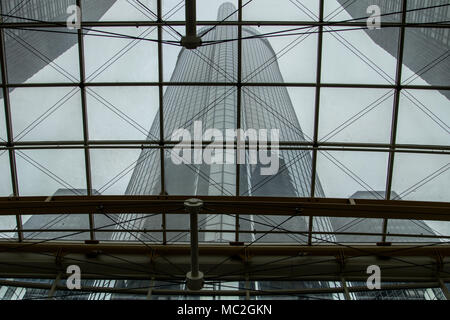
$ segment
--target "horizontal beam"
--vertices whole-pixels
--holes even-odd
[[[112,225],[107,227],[98,227],[93,231],[97,233],[137,233],[146,234],[144,233],[161,234],[164,232],[171,233],[189,233],[191,229],[173,229],[169,228],[161,229],[141,229],[131,228],[113,229]],[[310,231],[289,230],[285,229],[279,230],[244,230],[240,229],[239,234],[252,234],[256,235],[261,234],[271,234],[308,235]],[[21,230],[25,233],[37,233],[41,234],[50,233],[73,233],[90,232],[89,228],[77,229],[70,228],[64,229],[59,228],[43,229],[32,229],[24,228]],[[428,239],[450,239],[450,235],[423,234],[389,233],[389,237],[394,238],[412,238],[411,241],[414,242],[413,238]],[[340,235],[381,237],[385,233],[377,232],[345,232],[311,231],[311,235]],[[226,233],[233,234],[237,231],[229,229],[221,229],[210,228],[199,230],[199,233]],[[14,233],[18,231],[15,229],[0,229],[0,233]],[[32,235],[33,240],[42,238],[36,235]],[[317,242],[322,242],[319,236]]]
[[[288,289],[246,290],[233,290],[229,289],[225,290],[202,290],[200,293],[203,296],[246,296],[248,293],[253,296],[291,295],[306,294],[316,294],[339,293],[343,293],[343,288],[339,287],[331,288],[310,288]],[[148,295],[148,288],[126,288],[104,287],[82,286],[82,292],[101,293],[127,294],[140,295]],[[406,283],[381,285],[381,290],[392,290],[438,288],[440,282],[417,282],[415,283]],[[51,290],[52,284],[48,284],[36,282],[28,282],[9,280],[0,280],[0,286],[20,287]],[[182,290],[164,289],[158,287],[151,290],[153,295],[199,295],[198,291]],[[368,291],[367,287],[361,286],[348,287],[348,292],[361,292]],[[56,290],[66,291],[76,295],[77,291],[69,290],[66,286],[60,285],[56,285]]]
[[[358,199],[351,202],[347,199],[315,198],[270,197],[198,196],[204,203],[207,209],[203,213],[207,215],[216,214],[239,214],[291,216],[342,217],[367,218],[404,219],[423,220],[450,221],[450,203],[438,202],[405,201],[393,200],[366,200]],[[149,213],[186,214],[182,203],[190,196],[56,196],[50,198],[46,197],[0,197],[0,216],[22,214],[55,214],[128,213]]]
[[[418,247],[417,244],[387,247],[362,245],[351,246],[312,246],[254,245],[250,246],[218,245],[199,245],[199,260],[201,268],[205,271],[205,280],[244,280],[247,274],[250,280],[317,280],[338,281],[343,274],[348,281],[366,281],[368,276],[366,270],[369,265],[378,265],[381,269],[382,281],[436,281],[437,277],[450,278],[450,245],[438,244]],[[55,278],[58,273],[64,272],[68,266],[75,264],[81,268],[82,276],[87,279],[147,279],[184,281],[185,273],[190,267],[190,245],[153,245],[113,243],[109,244],[43,243],[30,242],[18,243],[0,243],[0,277],[13,278]]]
[[[173,81],[167,82],[141,82],[138,81],[134,82],[88,82],[84,83],[76,82],[64,82],[42,83],[14,83],[0,84],[0,87],[13,88],[21,88],[60,87],[78,87],[83,84],[86,87],[135,87],[140,86],[149,87],[161,85],[165,87],[176,86],[210,86],[229,87],[233,86],[250,87],[310,87],[333,88],[355,88],[378,89],[391,89],[400,88],[406,90],[450,90],[450,86],[446,85],[414,85],[408,84],[396,86],[395,84],[390,84],[346,83],[319,83],[285,82],[248,82],[240,84],[231,81],[227,82],[210,82],[206,81],[200,82],[189,82],[191,81],[177,82]]]
[[[353,27],[368,27],[365,20],[353,22],[349,21],[326,21],[322,22],[316,21],[253,21],[236,21],[227,20],[221,21],[221,25],[263,26],[308,26]],[[141,21],[136,20],[132,21],[82,21],[80,25],[82,28],[101,27],[135,27],[140,26],[144,27],[159,26],[185,26],[187,21],[171,21],[169,20],[161,22],[155,21]],[[66,21],[57,21],[53,22],[8,22],[0,24],[0,29],[29,28],[37,28],[66,27]],[[428,28],[450,28],[450,23],[416,23],[408,22],[404,23],[398,22],[382,22],[380,24],[381,28],[395,27]],[[202,20],[197,22],[197,26],[213,26],[217,25],[217,21]]]

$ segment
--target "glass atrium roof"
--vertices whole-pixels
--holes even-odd
[[[199,188],[183,188],[192,182],[192,167],[184,166],[173,174],[169,154],[176,143],[171,137],[177,117],[192,104],[196,103],[197,113],[184,119],[188,129],[194,120],[205,121],[226,109],[227,123],[217,129],[250,126],[248,118],[271,114],[276,119],[279,129],[296,127],[301,134],[281,134],[280,146],[282,162],[274,177],[257,181],[262,196],[292,196],[326,198],[351,198],[450,202],[450,143],[449,26],[450,11],[448,1],[407,1],[407,7],[402,9],[400,1],[371,1],[381,7],[381,29],[367,30],[367,1],[275,1],[265,0],[223,1],[197,0],[197,27],[199,34],[205,34],[202,46],[194,50],[181,48],[180,40],[185,31],[184,1],[105,0],[61,1],[2,1],[2,82],[0,124],[0,196],[99,195],[186,195],[253,196],[254,185],[241,187],[243,166],[223,165],[218,170],[224,174],[215,176],[213,166],[193,168],[210,172],[206,176],[198,174],[197,178],[210,186]],[[130,188],[130,182],[144,156],[152,160],[138,174],[156,182],[149,188]],[[215,99],[185,100],[185,105],[180,105],[169,98],[187,92],[198,92],[192,96],[201,96],[207,88],[213,88]],[[65,20],[75,18],[66,8],[78,4],[82,9],[81,29],[67,29]],[[280,189],[277,180],[287,172],[296,192]],[[261,57],[248,58],[251,48],[263,42],[269,52]],[[16,218],[2,217],[2,229],[16,228]],[[433,225],[439,234],[450,235],[450,228],[445,222]],[[294,177],[290,167],[295,166],[300,156],[305,158],[302,169]],[[230,15],[220,16],[219,8],[225,2],[232,3]],[[288,102],[267,96],[284,93],[287,89]],[[296,117],[285,113],[284,103],[292,106]],[[188,58],[193,69],[182,69],[181,64]],[[207,67],[210,73],[201,74],[195,69]],[[278,67],[282,77],[273,75]],[[213,52],[222,52],[222,57],[215,56]]]
[[[185,198],[210,196],[199,219],[200,243],[236,257],[234,245],[305,245],[313,256],[317,247],[345,243],[374,244],[424,242],[447,244],[450,237],[450,223],[445,209],[450,201],[450,8],[449,0],[346,0],[197,0],[196,30],[203,43],[195,49],[183,48],[181,40],[186,33],[185,0],[2,0],[0,6],[0,107],[0,246],[38,240],[52,247],[54,240],[72,244],[99,240],[106,250],[122,250],[108,245],[117,241],[156,245],[156,253],[169,252],[171,244],[184,245],[190,241],[189,216],[179,206]],[[317,288],[315,297],[340,298],[365,298],[357,278],[328,283],[325,289],[306,283],[257,280],[251,286],[263,288]],[[29,281],[46,296],[64,294],[57,280],[29,280],[14,276],[0,279],[0,298],[8,297],[11,284],[15,295],[23,299]],[[144,198],[168,200],[141,210],[126,206],[110,212],[101,206],[92,212],[78,214],[76,201],[130,201]],[[405,284],[385,282],[388,287],[407,298],[443,299],[435,287],[448,288],[449,277],[436,284],[422,285],[410,292]],[[205,296],[218,294],[211,290],[235,290],[227,295],[250,296],[247,284],[218,277],[219,281],[207,284]],[[84,299],[106,299],[105,287],[120,290],[120,282],[87,279]],[[435,210],[428,217],[413,214],[402,220],[388,209],[397,204],[417,210],[422,205]],[[372,210],[372,215],[350,216],[335,213],[340,206],[361,204]],[[16,204],[27,200],[46,204],[44,212],[5,207],[6,200]],[[304,204],[317,205],[331,214],[314,215],[295,208],[296,198]],[[167,278],[160,295],[177,297],[186,293]],[[214,161],[207,162],[205,156],[211,141],[231,147],[222,153],[213,148]],[[194,152],[185,158],[176,150],[181,137]],[[241,128],[247,131],[242,154],[234,131]],[[161,269],[173,276],[177,271],[163,261]],[[270,151],[264,149],[264,130],[268,130]],[[133,298],[148,293],[138,289],[129,291]],[[310,275],[311,269],[300,269],[296,276]],[[258,152],[259,161],[253,162],[252,145]],[[282,253],[290,255],[296,248],[283,247]],[[263,170],[274,165],[277,170],[265,175]],[[267,214],[285,208],[290,214]],[[221,263],[210,265],[210,272],[216,268],[220,271]],[[65,202],[67,213],[56,210]],[[345,254],[356,255],[348,245]],[[251,215],[251,206],[262,211]],[[0,262],[0,277],[6,271]],[[257,289],[250,294],[261,299]],[[342,253],[325,252],[334,257]]]

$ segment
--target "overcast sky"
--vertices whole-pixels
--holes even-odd
[[[82,140],[81,104],[78,90],[62,88],[33,88],[15,89],[11,96],[14,136],[23,140]],[[145,133],[150,127],[158,108],[158,87],[94,87],[87,94],[90,140],[145,139]],[[82,150],[59,150],[24,151],[17,158],[19,188],[22,195],[52,195],[59,187],[85,188],[84,154]],[[131,41],[127,40],[86,36],[85,41],[86,73],[90,81],[158,81],[157,45],[150,42],[141,42],[97,77],[95,70]],[[391,91],[384,89],[331,89],[322,89],[321,96],[319,137],[323,140],[338,126],[372,102]],[[388,83],[349,51],[330,34],[324,34],[322,82],[386,84]],[[438,126],[404,96],[401,101],[397,143],[449,145],[449,133]],[[393,97],[390,97],[373,110],[327,141],[336,142],[356,142],[389,143]],[[396,156],[393,190],[400,194],[436,170],[450,164],[450,157],[446,155],[403,153]],[[375,190],[385,190],[388,153],[375,152],[329,152]],[[315,82],[317,35],[313,34],[278,60],[285,82]],[[126,149],[122,150],[91,150],[93,189],[100,189],[112,178],[135,161],[141,150]],[[364,189],[328,160],[323,154],[318,153],[318,174],[327,197],[350,197],[354,192]],[[255,0],[244,9],[243,18],[250,20],[306,20],[310,19],[289,1]],[[395,77],[396,59],[372,41],[364,31],[342,31],[340,35],[366,55],[391,77]],[[289,93],[303,131],[311,138],[313,131],[315,88],[289,88]],[[437,178],[406,196],[406,200],[450,201],[450,169]],[[446,124],[450,123],[450,101],[437,91],[419,90],[410,92]],[[148,19],[124,0],[119,0],[101,20],[143,20]],[[28,134],[20,136],[20,132],[67,93],[74,94],[62,107]],[[209,0],[197,0],[197,20],[216,20],[218,6],[225,1]],[[74,46],[54,62],[78,78],[78,47]],[[0,151],[0,196],[11,195],[8,154]],[[48,65],[26,82],[32,83],[69,81]],[[168,81],[175,65],[179,47],[164,45],[164,79]],[[145,130],[136,130],[95,99],[103,98],[112,103]],[[29,157],[66,181],[69,186],[59,184],[25,161],[22,157]],[[114,32],[140,36],[143,31],[146,38],[156,38],[156,30],[150,32],[143,28],[114,28]],[[105,192],[105,194],[123,194],[130,178],[130,172]],[[298,36],[269,38],[274,50],[278,52]],[[326,1],[325,16],[340,5],[334,0]],[[301,1],[318,15],[318,0]],[[174,7],[180,0],[163,1],[165,14]],[[4,114],[0,113],[0,138],[5,140]],[[254,27],[262,33],[285,29],[281,27]],[[183,8],[168,20],[184,20]],[[432,225],[449,234],[450,230],[442,223]],[[154,0],[144,0],[146,4],[156,12]],[[403,78],[415,75],[404,66]],[[344,11],[334,19],[351,19]],[[427,85],[420,77],[413,83]],[[163,38],[173,40],[166,32]],[[182,34],[185,28],[177,28]]]

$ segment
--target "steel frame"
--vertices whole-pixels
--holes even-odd
[[[237,223],[240,215],[293,216],[303,216],[308,218],[310,222],[316,217],[343,217],[366,218],[430,220],[439,221],[450,221],[450,203],[387,200],[340,199],[318,198],[258,197],[196,196],[204,201],[206,209],[203,214],[207,215],[220,214],[236,216]],[[0,216],[22,215],[57,214],[63,212],[67,214],[86,214],[90,217],[94,214],[132,213],[147,214],[186,214],[183,205],[188,196],[55,196],[51,197],[12,197],[0,198]],[[286,230],[281,228],[266,233],[277,233],[281,232],[307,235],[311,246],[313,235],[328,234],[348,234],[344,233],[313,232],[310,224],[309,230]],[[163,222],[162,229],[152,230],[125,229],[119,232],[162,232],[166,234],[175,230],[167,228]],[[70,229],[75,232],[88,231],[92,236],[96,232],[106,232],[110,226],[98,229],[91,224],[90,229]],[[405,236],[413,238],[447,239],[449,235],[425,236],[418,234]],[[382,233],[369,233],[373,236],[380,235],[383,243],[389,234],[386,227]],[[237,229],[232,232],[238,233],[235,238],[239,240],[239,233],[264,233],[247,231]],[[43,232],[70,231],[68,230],[49,229]],[[17,232],[17,230],[5,230],[4,232]],[[199,232],[210,232],[213,230],[203,230]],[[404,236],[397,234],[393,237]],[[180,228],[180,232],[187,231]],[[229,229],[222,232],[231,232]]]
[[[319,294],[344,293],[344,288],[340,287],[332,288],[318,288],[292,289],[288,290],[284,289],[273,289],[261,291],[249,289],[223,290],[203,290],[200,295],[199,292],[187,290],[175,290],[158,288],[154,283],[151,283],[148,289],[123,289],[107,287],[101,287],[83,286],[83,293],[94,293],[98,292],[105,293],[129,295],[146,296],[146,300],[151,300],[155,296],[200,296],[245,297],[247,301],[251,297],[258,296],[300,295]],[[18,281],[4,280],[0,280],[0,285],[12,287],[22,287],[49,290],[48,299],[59,298],[54,294],[56,290],[63,292],[67,293],[72,292],[75,297],[78,294],[66,288],[66,286],[59,284],[60,279],[56,279],[50,284],[37,283]],[[418,283],[396,284],[391,284],[383,286],[383,290],[391,290],[420,289],[437,288],[441,287],[440,282],[416,282]],[[357,292],[367,292],[367,288],[363,286],[354,286],[352,287],[347,287],[348,293]],[[449,300],[449,296],[446,295],[446,299]],[[52,288],[56,289],[51,292]]]
[[[448,281],[450,272],[450,246],[445,244],[434,247],[403,245],[389,247],[368,245],[342,246],[256,245],[248,247],[230,244],[221,245],[201,245],[199,249],[200,257],[199,261],[202,269],[210,271],[205,274],[205,282],[232,281],[341,281],[345,276],[345,281],[367,281],[366,269],[370,265],[377,265],[381,268],[383,281],[398,281],[415,282],[415,284],[401,284],[395,285],[398,289],[408,287],[439,287],[439,281]],[[54,279],[58,277],[67,278],[66,270],[69,265],[76,264],[83,270],[83,279],[111,279],[158,280],[184,284],[185,273],[190,267],[190,245],[149,245],[116,243],[104,244],[47,243],[27,242],[25,243],[0,243],[0,274],[7,278],[25,278]],[[305,288],[293,290],[271,290],[263,294],[294,294],[304,292]],[[344,285],[339,288],[314,289],[306,292],[342,292]],[[227,258],[226,262],[217,267],[217,262]],[[4,285],[14,285],[13,282],[0,281]],[[366,291],[367,287],[354,290]],[[16,286],[23,285],[19,281]],[[204,290],[195,294],[203,294]],[[251,294],[263,293],[258,291]]]

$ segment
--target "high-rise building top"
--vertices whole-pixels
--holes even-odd
[[[67,12],[68,7],[76,3],[72,0],[55,0],[35,1],[10,0],[6,1],[1,1],[0,12],[8,16],[3,17],[2,21],[7,22],[37,22],[41,21],[48,22],[63,23],[62,27],[42,28],[43,31],[22,29],[18,28],[14,29],[5,29],[5,47],[7,63],[8,79],[9,83],[20,84],[25,82],[43,68],[51,63],[73,46],[78,43],[77,30],[72,30],[73,35],[69,34],[70,30],[66,28],[65,24],[70,15]],[[98,0],[96,1],[84,1],[83,10],[91,20],[98,21],[105,13],[117,0]],[[63,30],[63,34],[58,32]]]
[[[215,128],[221,130],[237,128],[237,91],[235,86],[223,86],[168,86],[164,95],[164,133],[167,140],[176,129],[183,128],[193,131],[193,121],[202,121],[204,129]],[[305,139],[288,93],[287,88],[281,86],[243,87],[241,98],[241,127],[245,130],[250,129],[279,129],[281,141],[304,141]],[[306,197],[310,195],[311,187],[311,155],[309,151],[302,150],[298,151],[282,150],[280,154],[280,173],[272,179],[259,175],[260,166],[247,163],[240,166],[239,191],[241,195],[272,195]],[[236,81],[238,69],[238,45],[235,40],[215,45],[201,47],[196,50],[181,49],[171,81],[176,82],[201,82],[224,83]],[[236,164],[190,165],[176,165],[172,163],[169,152],[165,152],[165,170],[166,192],[170,195],[236,195]],[[273,49],[267,39],[258,38],[243,42],[242,53],[242,82],[256,81],[265,83],[284,82]],[[127,189],[127,194],[155,194],[160,187],[159,166],[159,153],[149,149],[143,149]],[[238,38],[238,26],[220,25],[208,31],[211,27],[200,29],[199,34],[206,32],[203,42]],[[233,217],[222,216],[211,220],[206,224],[206,228],[223,229],[233,229],[235,222]],[[220,5],[217,20],[237,19],[237,14],[230,15],[237,10],[230,2]],[[303,216],[290,220],[291,228],[299,230],[307,230],[307,221]],[[328,218],[318,218],[314,226],[315,230],[332,230]],[[148,138],[154,140],[159,134],[159,114],[156,114]],[[235,236],[231,233],[207,234],[205,239],[230,240]],[[189,220],[169,217],[171,226],[182,228],[188,225]],[[293,241],[286,236],[268,235],[265,241]],[[253,27],[242,27],[243,37],[259,34]],[[323,190],[317,178],[316,189],[316,196],[323,196]],[[242,229],[250,228],[250,224],[242,221]],[[273,218],[273,223],[277,224],[281,218]],[[152,218],[153,223],[159,223]]]
[[[450,44],[449,28],[412,27],[406,29],[405,34],[404,45],[403,64],[428,83],[434,86],[442,86],[448,84],[448,76],[450,73],[450,60],[448,55]],[[353,18],[359,18],[367,16],[367,8],[371,5],[378,5],[382,13],[381,22],[401,22],[401,14],[388,15],[388,13],[402,12],[402,1],[380,0],[362,0],[349,2],[344,0],[337,0]],[[419,10],[407,12],[406,22],[411,23],[434,23],[438,24],[450,20],[450,8],[446,6],[425,10]],[[398,57],[399,32],[394,28],[383,28],[372,30],[365,30],[368,35],[380,46],[397,59]],[[424,0],[407,0],[407,10],[413,9],[424,8],[441,4],[445,4],[445,1]],[[450,99],[450,90],[440,90],[441,93]]]

